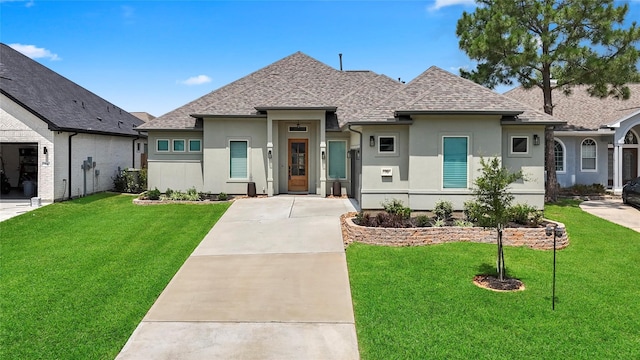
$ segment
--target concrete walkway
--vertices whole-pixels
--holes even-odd
[[[164,290],[119,354],[117,359],[354,359],[359,358],[345,253],[343,247],[339,216],[354,209],[348,199],[330,199],[308,196],[279,196],[268,198],[241,199],[235,202],[211,230]]]
[[[632,206],[623,204],[621,198],[613,198],[615,199],[595,200],[591,200],[580,203],[580,209],[609,221],[632,229],[636,231],[640,232],[640,210]]]
[[[11,218],[28,212],[36,209],[40,206],[31,206],[31,199],[6,199],[0,198],[0,222],[4,221]],[[41,202],[41,206],[44,206],[50,204],[50,202]]]

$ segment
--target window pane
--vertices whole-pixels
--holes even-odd
[[[379,152],[394,152],[394,142],[395,138],[393,137],[379,137]]]
[[[201,141],[199,140],[189,140],[189,151],[196,152],[202,151],[201,150]]]
[[[556,171],[564,171],[564,152],[561,144],[557,141],[555,141],[554,150],[555,165]]]
[[[512,153],[527,153],[527,146],[528,138],[526,137],[513,137],[512,140]]]
[[[157,150],[160,151],[169,151],[169,141],[167,140],[158,140],[157,143]]]
[[[230,178],[237,178],[244,179],[248,178],[247,159],[247,141],[230,141]]]
[[[185,144],[184,140],[174,140],[173,143],[173,151],[178,151],[180,152],[185,150]]]
[[[329,149],[328,147],[329,157],[329,175],[328,173],[329,178],[340,179],[346,178],[346,141],[328,141]]]
[[[467,188],[467,143],[468,139],[465,137],[445,137],[443,140],[443,188]]]
[[[591,139],[587,139],[582,142],[581,148],[582,164],[582,170],[596,170],[596,143]]]

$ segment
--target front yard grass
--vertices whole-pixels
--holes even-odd
[[[227,208],[229,204],[201,205],[174,204],[157,206],[134,206],[130,195],[100,194],[72,201],[50,205],[0,223],[0,359],[114,359],[142,318],[179,268]]]
[[[361,359],[640,359],[640,234],[593,216],[580,210],[576,201],[546,206],[545,216],[564,223],[569,231],[570,247],[557,252],[556,309],[551,309],[553,252],[509,247],[504,248],[507,274],[522,280],[527,288],[523,292],[499,293],[476,287],[472,282],[473,275],[495,271],[496,245],[458,243],[419,247],[396,248],[353,244],[346,249]]]

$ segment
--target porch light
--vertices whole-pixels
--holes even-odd
[[[326,156],[325,150],[322,150],[321,153],[321,157],[323,160],[327,157]]]
[[[44,147],[43,148],[43,154],[47,155],[48,154],[48,150],[46,146]]]
[[[369,143],[370,147],[374,147],[375,145],[375,138],[374,136],[370,136]]]
[[[272,157],[272,151],[270,148],[268,151],[268,155],[267,153],[269,159],[273,158]]]
[[[534,134],[533,137],[533,141],[534,145],[540,145],[540,137],[536,134]]]

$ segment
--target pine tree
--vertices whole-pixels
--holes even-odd
[[[625,28],[625,17],[628,11],[628,5],[616,6],[613,0],[476,0],[478,6],[473,13],[464,12],[458,22],[456,31],[461,49],[472,59],[478,62],[476,70],[461,71],[462,76],[491,88],[501,84],[512,85],[516,80],[525,88],[537,87],[542,88],[544,111],[553,116],[552,90],[559,88],[566,94],[570,93],[572,85],[588,84],[588,91],[592,96],[603,97],[611,96],[626,100],[631,95],[626,83],[640,81],[637,65],[640,55],[637,45],[640,40],[640,32],[635,21]],[[546,201],[556,201],[558,184],[555,169],[553,127],[546,127],[545,139]]]

